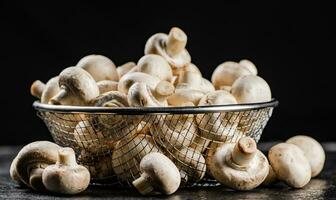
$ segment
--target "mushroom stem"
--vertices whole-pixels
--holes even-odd
[[[36,80],[36,82],[35,80],[31,86],[31,90],[30,91],[33,96],[39,98],[41,98],[43,92],[46,87],[46,85],[42,82],[40,80]]]
[[[58,153],[58,164],[70,166],[76,166],[77,164],[74,150],[72,148],[66,147],[65,148],[61,148]]]
[[[176,27],[174,27],[170,30],[166,43],[166,49],[169,55],[173,56],[178,54],[185,49],[187,41],[187,35],[180,29]]]
[[[144,195],[149,193],[153,191],[154,189],[150,182],[150,179],[148,175],[146,174],[148,173],[143,173],[140,177],[132,182],[132,183],[137,190],[142,194]]]
[[[37,191],[41,191],[45,190],[45,188],[42,182],[42,174],[44,169],[37,167],[39,168],[34,168],[30,171],[29,178],[29,183],[32,188]]]
[[[71,95],[70,97],[69,93],[65,87],[61,87],[60,91],[58,92],[56,96],[55,96],[49,100],[49,104],[57,105],[61,105],[63,101],[64,102],[68,100],[67,99],[71,100]]]
[[[255,142],[252,138],[248,137],[244,137],[239,140],[233,149],[231,157],[232,157],[232,161],[239,166],[247,166],[249,163],[254,157],[257,151],[256,143]]]
[[[159,82],[154,91],[153,94],[157,100],[161,102],[165,101],[168,97],[174,93],[175,88],[172,83],[171,83],[167,81],[162,81],[160,82]]]

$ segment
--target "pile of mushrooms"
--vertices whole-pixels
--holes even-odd
[[[54,192],[52,193],[66,194],[70,195],[79,193],[83,191],[88,187],[90,180],[90,174],[87,168],[77,164],[74,150],[68,147],[63,148],[51,142],[45,141],[37,141],[27,145],[22,148],[12,162],[10,169],[10,175],[13,180],[34,190],[42,192],[47,191]]]
[[[173,194],[181,185],[198,182],[207,174],[227,186],[237,190],[249,190],[266,183],[282,180],[294,187],[301,187],[311,178],[303,177],[309,172],[311,176],[316,176],[321,170],[321,160],[316,162],[314,153],[305,147],[301,139],[294,138],[271,149],[269,154],[270,164],[267,159],[258,149],[254,140],[241,131],[242,123],[246,116],[229,113],[212,113],[192,115],[163,115],[159,118],[116,115],[105,115],[87,116],[83,114],[72,114],[72,120],[64,113],[49,113],[48,117],[57,125],[61,127],[62,134],[67,134],[74,142],[75,149],[81,149],[77,159],[83,166],[77,165],[73,149],[63,148],[51,143],[49,149],[37,148],[25,147],[14,160],[11,169],[11,178],[36,190],[45,190],[67,194],[74,194],[83,191],[89,183],[90,175],[85,168],[89,169],[92,178],[103,178],[107,176],[117,175],[119,181],[130,183],[142,194],[156,193]],[[117,67],[112,60],[102,55],[89,55],[82,58],[76,65],[64,69],[59,75],[52,78],[45,84],[37,79],[31,86],[31,94],[40,99],[41,103],[55,105],[109,107],[119,108],[126,107],[169,107],[222,105],[256,103],[271,101],[272,96],[270,88],[266,81],[259,76],[257,68],[251,61],[244,59],[238,62],[226,61],[216,67],[210,81],[204,78],[196,65],[191,62],[191,57],[187,49],[187,35],[179,28],[173,27],[168,34],[158,33],[150,37],[145,44],[144,55],[136,62],[128,62]],[[22,159],[32,149],[36,151],[31,162],[26,159],[30,167],[24,166]],[[291,170],[303,176],[291,181],[285,177]],[[287,158],[279,157],[281,153],[294,157],[295,164],[289,164]],[[227,143],[227,141],[239,141],[236,143]],[[75,173],[82,173],[81,178]],[[316,145],[315,141],[309,143]]]
[[[268,153],[268,157],[270,162],[270,169],[267,177],[264,182],[264,185],[270,185],[278,181],[282,181],[291,187],[296,188],[301,188],[308,184],[310,180],[318,175],[322,171],[325,161],[325,153],[321,144],[311,137],[304,135],[298,135],[290,138],[285,142],[277,144],[270,148]]]

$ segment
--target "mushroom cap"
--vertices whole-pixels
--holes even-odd
[[[125,137],[121,140],[116,143],[114,150],[112,154],[112,166],[113,170],[118,177],[122,182],[133,181],[134,177],[138,177],[140,174],[139,165],[142,158],[146,155],[152,152],[159,152],[160,150],[154,146],[154,142],[150,135],[146,135],[141,134],[131,137]]]
[[[234,96],[228,92],[224,90],[219,90],[208,93],[204,96],[203,96],[198,105],[200,106],[217,105],[224,105],[237,104],[237,102]]]
[[[311,178],[311,168],[308,160],[305,156],[303,151],[297,146],[293,144],[284,143],[280,143],[270,148],[268,155],[269,160],[272,167],[279,180],[283,181],[290,186],[296,188],[301,188],[305,186],[309,182]]]
[[[114,63],[108,58],[102,55],[89,55],[84,57],[78,62],[76,66],[81,68],[85,70],[93,77],[96,82],[103,80],[108,80],[117,81],[119,80],[119,76]]]
[[[199,90],[205,93],[215,91],[215,89],[211,82],[206,79],[204,79],[200,73],[196,73],[191,71],[185,71],[184,73],[183,71],[179,77],[178,82],[177,80],[178,85],[184,85],[191,89]]]
[[[52,78],[46,83],[45,89],[43,91],[41,98],[41,103],[48,104],[49,100],[53,97],[58,93],[60,89],[59,84],[59,77],[57,76]]]
[[[236,121],[236,116],[232,113],[214,113],[200,114],[196,115],[196,120],[198,124],[200,131],[200,136],[207,139],[212,140],[224,142],[227,141],[237,134],[237,128],[238,124]],[[216,90],[218,91],[211,92],[205,95],[199,102],[198,106],[222,105],[236,104],[237,103],[235,99],[229,92],[222,90]]]
[[[76,159],[74,150],[68,147],[59,149],[58,154],[58,159],[57,163],[49,166],[44,169],[42,177],[43,179],[43,183],[48,190],[52,192],[63,194],[76,194],[81,192],[85,190],[88,186],[90,182],[90,174],[87,168],[76,163]]]
[[[153,96],[149,86],[145,83],[141,82],[136,82],[138,83],[134,83],[129,89],[128,94],[128,101],[130,106],[137,107],[160,107],[165,105],[161,103]]]
[[[230,86],[240,77],[253,74],[248,70],[248,69],[235,62],[229,61],[228,61],[219,65],[213,72],[211,79],[211,81],[216,89],[218,89],[222,86]]]
[[[170,149],[180,149],[184,147],[188,147],[192,142],[195,136],[198,132],[198,128],[194,121],[193,116],[173,115],[166,115],[163,120],[158,120],[152,123],[153,124],[150,128],[152,135],[158,139],[157,142],[160,142],[165,148]]]
[[[250,60],[244,59],[242,60],[240,60],[239,63],[240,65],[248,69],[253,75],[257,75],[258,73],[258,71],[256,67]]]
[[[173,27],[170,31],[169,35],[168,35],[164,33],[159,33],[155,34],[148,39],[145,46],[145,54],[157,54],[165,58],[170,65],[174,68],[182,68],[186,66],[191,62],[191,58],[188,52],[185,48],[186,43],[187,41],[187,37],[185,33],[180,29],[176,27]],[[175,52],[171,52],[169,49],[173,50]],[[175,47],[178,46],[177,48]]]
[[[109,135],[107,136],[114,140],[118,140],[123,138],[126,136],[131,136],[136,133],[136,129],[137,125],[140,121],[136,116],[114,115],[108,115],[102,114],[96,116],[92,118],[92,122],[95,126],[96,130],[101,131]],[[116,108],[129,107],[127,97],[125,94],[118,91],[111,91],[106,93],[102,94],[95,98],[96,99],[91,100],[90,105],[101,107],[114,107]]]
[[[232,164],[232,153],[236,144],[232,143],[225,143],[218,148],[212,156],[211,160],[208,164],[211,173],[216,180],[225,185],[234,189],[239,190],[250,190],[258,186],[263,182],[267,175],[269,170],[269,165],[266,157],[258,149],[255,153],[254,157],[249,161],[248,166],[245,167]]]
[[[204,176],[206,171],[206,164],[205,159],[202,154],[198,151],[190,147],[184,147],[180,149],[175,149],[172,153],[172,158],[178,168],[186,173],[188,181],[193,182],[197,182],[201,180]]]
[[[45,169],[48,165],[55,164],[58,156],[57,153],[60,148],[57,144],[47,141],[37,141],[29,144],[23,147],[19,152],[16,157],[16,165],[14,169],[16,171],[17,175],[24,184],[35,189],[33,185],[30,184],[31,175],[31,171],[38,168]],[[39,182],[42,183],[42,178]]]
[[[171,194],[175,192],[178,188],[180,184],[181,180],[180,173],[177,167],[176,166],[169,158],[162,154],[157,152],[152,152],[143,157],[140,163],[140,169],[142,173],[146,173],[146,174],[152,183],[153,187],[158,190],[164,194]]]
[[[167,98],[168,103],[171,105],[180,105],[182,104],[191,102],[192,103],[195,105],[197,105],[202,97],[204,96],[204,92],[197,90],[193,89],[189,89],[185,88],[186,89],[176,89],[174,94],[173,94]]]
[[[22,184],[22,180],[21,182],[20,178],[17,173],[16,169],[17,161],[17,157],[15,157],[12,162],[10,166],[10,176],[12,180],[20,184]]]
[[[322,170],[325,162],[325,153],[323,148],[321,144],[311,137],[303,135],[298,135],[288,139],[286,142],[287,143],[293,144],[297,146],[303,151],[305,156],[308,160],[310,164],[311,168],[311,176],[314,177],[318,175]]]
[[[140,72],[132,72],[125,74],[119,81],[118,87],[118,91],[127,94],[129,89],[133,84],[138,82],[147,84],[151,90],[152,91],[156,90],[155,89],[155,88],[160,81],[160,79],[156,77],[154,77],[148,74]]]
[[[48,101],[53,104],[72,105],[87,105],[89,102],[91,100],[99,95],[99,89],[95,81],[91,75],[87,72],[81,68],[77,67],[68,67],[61,72],[59,76],[59,85],[61,89],[59,93]]]
[[[255,103],[271,101],[271,90],[269,86],[265,80],[258,76],[252,75],[246,75],[248,76],[244,76],[237,79],[232,86],[231,92],[232,94],[236,99],[238,103]]]
[[[35,80],[32,84],[30,89],[30,93],[33,94],[31,95],[37,98],[41,98],[41,96],[43,92],[43,91],[45,88],[45,84],[39,80]]]
[[[133,62],[126,62],[128,63],[124,63],[124,64],[117,67],[117,69],[116,69],[119,76],[119,79],[124,75],[132,70],[136,67],[136,64]]]
[[[173,77],[172,70],[170,66],[166,60],[161,56],[153,54],[149,54],[144,56],[138,61],[137,65],[139,72],[142,72],[158,78],[161,80],[171,81],[172,77]]]
[[[97,82],[97,85],[99,89],[100,94],[101,94],[111,91],[117,91],[118,89],[118,82],[114,81],[107,80],[104,80]]]

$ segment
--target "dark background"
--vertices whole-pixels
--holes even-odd
[[[43,123],[36,115],[31,105],[35,99],[29,93],[30,84],[37,79],[45,81],[59,73],[62,69],[75,64],[83,56],[94,53],[106,55],[118,65],[128,61],[136,61],[142,56],[145,42],[153,34],[159,32],[168,32],[171,26],[178,26],[188,34],[188,49],[195,64],[200,67],[205,77],[210,78],[212,72],[217,65],[228,60],[237,61],[244,58],[251,59],[257,66],[260,74],[270,85],[274,97],[280,101],[280,106],[276,109],[262,137],[263,141],[285,139],[292,135],[302,133],[314,136],[322,141],[336,140],[334,125],[336,107],[334,95],[335,91],[335,36],[332,5],[289,4],[285,5],[272,4],[236,3],[216,4],[206,1],[207,5],[191,2],[187,5],[166,1],[159,5],[159,1],[149,4],[142,2],[128,2],[124,4],[80,3],[72,1],[63,4],[47,1],[36,3],[29,1],[0,3],[1,37],[1,108],[2,115],[0,144],[23,144],[36,140],[51,139],[47,130]]]

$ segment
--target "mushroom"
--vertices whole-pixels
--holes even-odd
[[[128,62],[122,65],[117,67],[117,69],[116,69],[119,76],[119,79],[127,73],[135,69],[136,68],[136,64],[133,62]]]
[[[32,95],[33,96],[40,99],[44,90],[46,86],[44,83],[39,80],[37,80],[33,82],[30,89],[30,92]]]
[[[232,143],[225,143],[217,149],[215,153],[210,157],[207,163],[210,171],[213,177],[222,184],[227,186],[236,190],[250,190],[255,188],[261,184],[267,176],[269,169],[269,164],[266,157],[258,150],[255,142],[252,138],[248,137],[242,137],[236,144]]]
[[[153,54],[149,54],[144,56],[138,61],[137,65],[139,72],[142,72],[158,78],[161,80],[170,81],[171,81],[173,77],[172,70],[170,66],[166,60],[161,56]]]
[[[136,133],[137,124],[141,121],[136,116],[118,115],[101,114],[92,118],[92,122],[91,122],[94,127],[96,131],[104,133],[105,140],[110,138],[112,140],[119,140],[127,136],[131,136]],[[91,99],[90,105],[98,107],[111,107],[118,108],[129,107],[128,101],[126,95],[118,91],[111,91],[100,95],[92,100]]]
[[[191,89],[199,90],[205,93],[211,92],[215,91],[215,89],[211,82],[206,79],[202,78],[201,74],[189,71],[187,71],[180,74],[178,81],[178,85],[182,83],[187,84],[184,86],[186,86]]]
[[[161,153],[154,152],[148,154],[141,159],[140,166],[141,176],[132,182],[134,186],[141,194],[145,195],[155,190],[168,195],[173,193],[179,188],[181,180],[180,173],[178,169],[170,159]]]
[[[269,86],[265,80],[258,76],[252,75],[247,75],[237,79],[232,86],[231,92],[234,97],[236,98],[237,102],[241,104],[248,103],[253,103],[266,102],[271,100],[271,91]]]
[[[240,77],[253,74],[248,70],[248,69],[235,62],[229,61],[228,61],[219,65],[213,72],[211,79],[211,81],[216,89],[218,89],[223,86],[232,86],[233,83]]]
[[[185,49],[187,41],[187,36],[180,28],[174,27],[170,30],[169,35],[163,33],[159,33],[155,34],[148,39],[145,46],[145,54],[156,54],[164,57],[173,68],[182,68],[186,66],[191,62],[191,58],[187,50]]]
[[[268,153],[268,157],[271,165],[277,178],[278,179],[285,182],[288,185],[294,188],[301,188],[305,186],[309,182],[311,178],[311,169],[309,161],[305,156],[303,151],[297,146],[293,144],[285,143],[279,143],[271,148]]]
[[[287,143],[293,144],[297,146],[303,151],[305,156],[308,160],[310,164],[311,168],[311,177],[315,177],[322,171],[325,161],[325,153],[321,144],[311,137],[303,135],[298,135],[288,139],[286,142]]]
[[[231,92],[232,87],[230,86],[222,85],[224,86],[220,86],[219,89],[220,90],[224,90],[230,92]]]
[[[37,191],[41,191],[46,190],[42,182],[42,172],[48,165],[55,164],[57,160],[57,153],[60,148],[58,145],[51,142],[45,141],[36,141],[25,146],[20,150],[13,162],[11,169],[12,173],[11,174],[13,179],[17,181],[19,179],[23,183],[29,187]]]
[[[237,128],[238,124],[235,119],[236,117],[234,114],[229,112],[225,113],[215,112],[216,113],[196,114],[196,120],[198,124],[199,130],[200,128],[199,135],[201,137],[209,140],[213,140],[223,142],[227,141],[233,137],[237,132]],[[198,105],[200,106],[221,105],[228,105],[237,103],[235,99],[229,92],[222,90],[217,90],[206,95],[201,99]],[[207,143],[206,141],[199,141],[198,143],[203,145]]]
[[[188,147],[192,142],[194,138],[198,131],[197,125],[194,121],[194,115],[163,115],[160,119],[154,121],[151,125],[150,130],[152,134],[163,147],[169,149],[180,149],[184,147]]]
[[[240,60],[239,63],[240,65],[248,69],[253,75],[257,75],[258,73],[258,71],[256,67],[250,60],[244,59],[242,60]]]
[[[10,176],[12,180],[16,182],[20,185],[24,185],[24,184],[21,180],[16,170],[17,160],[17,158],[18,160],[17,155],[13,160],[10,166]]]
[[[185,88],[177,88],[175,89],[175,93],[170,96],[167,98],[168,104],[174,106],[178,106],[182,104],[189,103],[191,102],[192,103],[195,105],[197,105],[202,97],[205,95],[204,92],[198,90],[192,89],[187,88],[188,86]]]
[[[46,85],[41,96],[41,103],[48,104],[50,99],[56,95],[60,91],[59,82],[59,77],[57,76],[52,78],[46,83]]]
[[[132,72],[125,74],[119,81],[118,87],[118,91],[123,92],[121,93],[127,94],[129,89],[133,84],[138,82],[145,83],[149,86],[149,87],[153,92],[155,89],[155,88],[160,81],[160,79],[156,77],[154,77],[148,74],[140,72]]]
[[[137,177],[140,175],[139,165],[142,158],[151,152],[159,152],[160,150],[154,146],[154,142],[151,137],[152,136],[140,134],[132,137],[126,137],[116,143],[114,150],[112,154],[112,166],[113,170],[119,179],[123,182],[133,181]]]
[[[68,147],[65,147],[58,150],[58,158],[57,163],[49,166],[44,169],[42,176],[43,183],[47,190],[55,193],[66,194],[77,194],[85,190],[88,186],[90,182],[90,174],[88,170],[83,166],[77,164],[76,159],[75,153],[73,149]]]
[[[172,151],[167,150],[170,157],[176,165],[180,170],[182,175],[182,181],[188,181],[191,183],[197,182],[201,180],[204,176],[206,171],[206,164],[205,159],[200,152],[190,147],[184,147],[180,149],[175,149]],[[182,184],[186,184],[185,182]]]
[[[97,154],[101,154],[105,152],[109,152],[114,147],[110,145],[112,140],[113,142],[111,131],[102,128],[99,130],[96,126],[98,125],[93,123],[92,120],[84,120],[82,121],[81,121],[77,124],[73,134],[76,143],[80,148],[90,150],[92,154],[93,153]]]
[[[155,89],[153,94],[150,89],[148,85],[145,84],[147,83],[136,83],[131,86],[128,92],[128,101],[130,106],[137,107],[162,107],[166,105],[167,105],[167,103],[166,98],[171,94],[174,92],[174,88],[171,83],[165,81],[161,84],[159,83],[158,85]],[[154,97],[154,93],[158,98]]]
[[[99,89],[95,81],[90,74],[81,68],[77,67],[68,67],[61,72],[59,76],[59,82],[60,90],[57,95],[50,99],[49,103],[51,104],[58,105],[62,104],[63,105],[76,105],[80,106],[84,105],[88,105],[89,101],[98,96],[99,94]]]
[[[88,72],[93,78],[96,82],[103,80],[119,81],[119,76],[114,63],[108,58],[104,56],[100,55],[89,55],[84,57],[78,62],[76,66],[81,68]]]
[[[114,81],[107,80],[104,80],[97,82],[97,85],[99,89],[100,94],[101,94],[111,91],[117,91],[118,89],[118,82]]]

